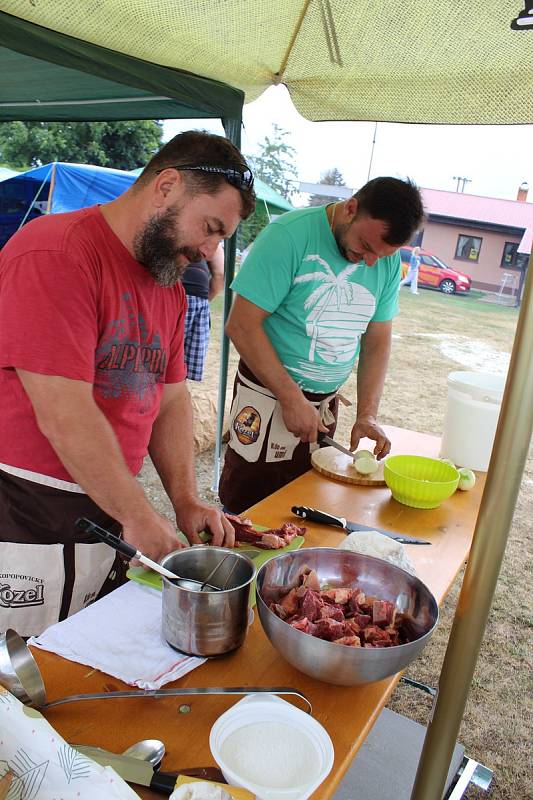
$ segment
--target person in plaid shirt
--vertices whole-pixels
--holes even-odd
[[[187,367],[187,379],[195,381],[202,381],[210,334],[210,301],[220,293],[224,284],[224,250],[220,244],[210,261],[202,260],[188,265],[183,274],[181,281],[186,292],[188,305],[185,322],[184,337],[184,356]]]

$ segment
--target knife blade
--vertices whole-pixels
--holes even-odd
[[[335,516],[319,510],[303,506],[293,506],[291,510],[296,516],[316,522],[342,528],[348,533],[364,531],[376,531],[402,544],[430,545],[431,542],[378,528],[375,526],[368,526],[358,523],[348,521],[344,518]]]
[[[341,452],[348,456],[353,460],[355,453],[346,448],[338,443],[332,438],[325,434],[319,431],[318,435],[317,440],[319,444],[326,444],[335,448]]]
[[[222,783],[227,783],[222,773],[217,767],[202,767],[185,769],[172,773],[159,772],[148,762],[131,757],[112,753],[102,748],[82,745],[76,745],[75,749],[83,755],[87,756],[103,766],[110,766],[127,782],[146,786],[155,791],[168,795],[174,791],[177,778],[181,775]]]

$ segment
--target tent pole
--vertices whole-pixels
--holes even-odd
[[[29,205],[27,210],[18,228],[19,231],[24,224],[31,210],[38,198],[43,187],[49,179],[51,171],[50,171],[45,178],[39,187],[32,201]]]
[[[229,354],[229,340],[225,333],[225,325],[231,308],[232,294],[230,287],[235,271],[235,261],[237,242],[237,231],[226,243],[224,249],[225,257],[225,264],[221,345],[217,414],[217,419],[213,477],[212,490],[215,494],[218,490],[224,418],[226,395]],[[227,136],[240,150],[241,142],[241,135],[242,117],[222,119],[222,122]]]
[[[439,681],[439,690],[431,721],[428,728],[413,790],[410,800],[440,800],[458,733],[502,562],[533,430],[533,376],[530,345],[533,339],[533,253],[530,257],[524,297],[516,331],[503,400],[486,482],[476,525],[473,542]]]
[[[46,213],[50,214],[52,210],[52,203],[53,193],[55,188],[56,174],[56,162],[54,162],[52,166],[50,185],[49,195],[48,196]]]

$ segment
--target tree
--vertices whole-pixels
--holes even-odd
[[[334,167],[322,175],[319,183],[330,186],[346,186],[342,175],[338,169]],[[336,198],[329,196],[318,194],[313,194],[309,199],[308,206],[321,206],[329,203]]]
[[[237,239],[237,246],[241,252],[250,244],[253,242],[262,229],[266,227],[270,221],[266,210],[263,201],[258,201],[254,213],[248,219],[241,222],[238,228]]]
[[[32,167],[55,161],[77,162],[128,170],[144,165],[161,144],[162,124],[151,120],[136,121],[104,122],[12,122],[0,123],[0,159],[15,169]]]
[[[297,171],[293,161],[296,150],[284,140],[290,133],[274,123],[272,137],[266,136],[264,140],[260,145],[259,155],[246,157],[254,171],[254,174],[287,199],[298,190],[293,185],[297,177]]]

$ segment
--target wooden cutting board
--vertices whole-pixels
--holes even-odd
[[[357,485],[372,486],[386,486],[383,474],[383,461],[379,462],[379,466],[378,471],[371,475],[362,475],[356,471],[352,465],[354,460],[337,450],[336,448],[330,446],[317,449],[312,453],[311,458],[312,466],[320,473],[328,477],[344,482]]]

